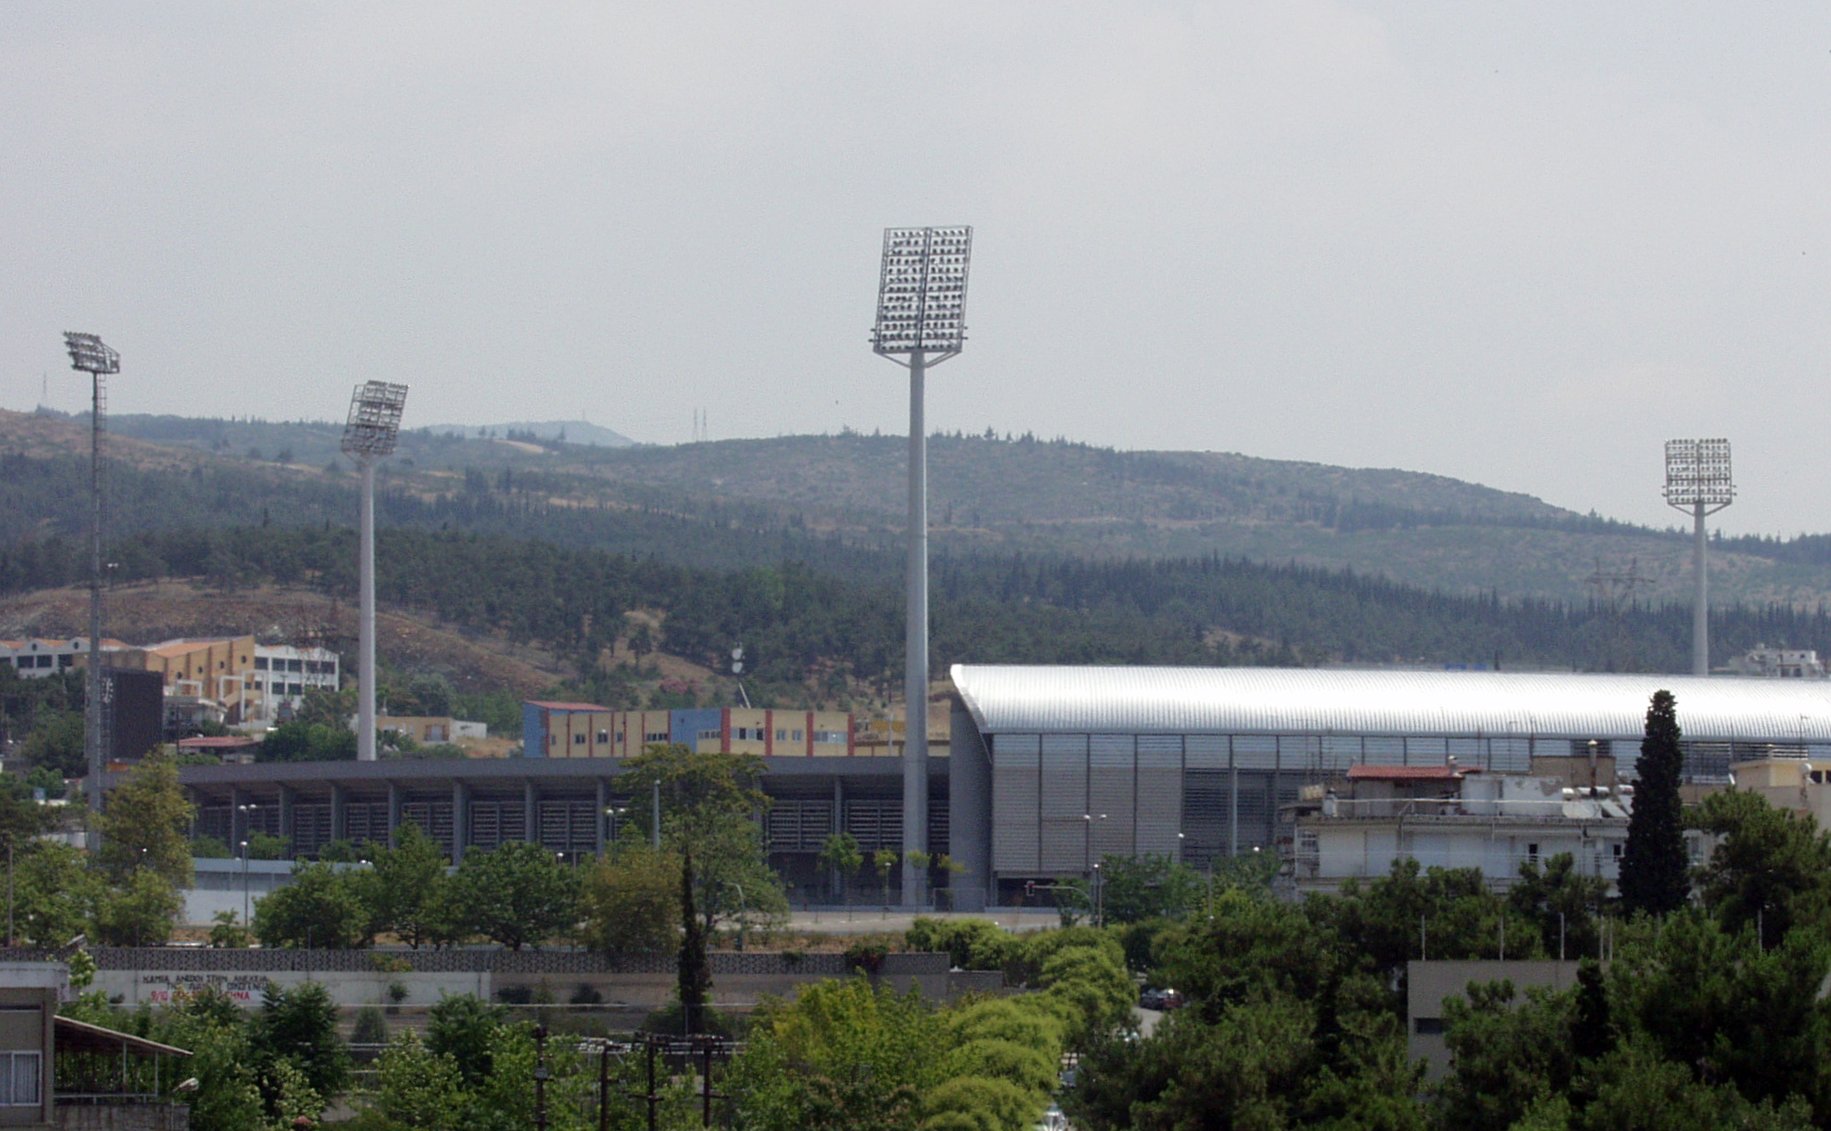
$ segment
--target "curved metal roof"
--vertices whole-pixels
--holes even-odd
[[[1790,743],[1831,742],[1831,681],[1679,676],[1232,668],[955,665],[951,677],[981,732],[1062,733],[1362,734],[1466,737],[1535,736],[1627,739],[1642,736],[1646,709],[1656,689],[1674,693],[1681,730],[1690,740]]]

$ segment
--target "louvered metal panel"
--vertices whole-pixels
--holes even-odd
[[[1178,835],[1182,810],[1182,755],[1179,742],[1166,742],[1164,736],[1140,736],[1138,741],[1136,802],[1137,822],[1135,845],[1137,853],[1165,855],[1175,860],[1182,852],[1183,847]]]
[[[1185,835],[1183,855],[1185,861],[1195,865],[1205,865],[1209,860],[1225,855],[1230,842],[1232,804],[1231,773],[1226,770],[1189,770],[1184,777],[1182,799],[1181,828]]]
[[[951,828],[948,802],[940,798],[931,798],[928,810],[928,825],[929,835],[928,850],[932,857],[951,853],[950,832]]]
[[[294,856],[315,857],[322,846],[331,840],[331,806],[327,803],[293,804],[292,811],[293,833],[291,839],[290,850]]]
[[[233,848],[230,842],[235,839],[232,830],[232,808],[228,805],[208,805],[197,808],[196,823],[197,834],[201,836],[213,836]]]
[[[1236,736],[1232,740],[1233,765],[1243,769],[1275,769],[1278,764],[1277,736],[1249,734]]]
[[[354,844],[361,845],[367,842],[384,843],[388,842],[388,808],[386,802],[354,802],[345,804],[344,811],[345,838]]]
[[[1033,875],[1040,873],[1039,842],[1040,787],[1038,766],[1040,743],[1036,736],[1000,735],[994,739],[992,750],[993,780],[992,866],[995,871],[1006,874]]]
[[[862,851],[869,853],[882,848],[900,852],[902,847],[902,813],[900,801],[886,800],[847,800],[845,807],[846,829],[858,842]]]
[[[1185,765],[1190,769],[1227,769],[1231,763],[1231,742],[1227,736],[1215,735],[1191,734],[1182,737],[1185,753]]]
[[[501,832],[501,803],[493,801],[472,801],[470,807],[467,843],[473,849],[488,851],[503,843]]]
[[[1095,858],[1085,816],[1089,811],[1086,735],[1043,735],[1039,770],[1040,868],[1045,873],[1081,872],[1087,870]]]
[[[1109,855],[1129,856],[1135,853],[1136,760],[1134,735],[1094,735],[1089,738],[1089,812],[1098,816],[1092,823],[1092,848],[1095,861]]]

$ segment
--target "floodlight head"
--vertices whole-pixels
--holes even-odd
[[[1688,510],[1701,504],[1714,510],[1729,506],[1734,500],[1734,487],[1731,476],[1731,454],[1729,440],[1721,438],[1689,440],[1669,440],[1665,446],[1666,482],[1662,492],[1669,505]]]
[[[408,386],[378,381],[371,381],[355,388],[341,447],[343,453],[359,458],[379,458],[390,454],[395,450]]]
[[[77,332],[64,332],[66,348],[71,358],[73,368],[94,375],[119,373],[119,353],[105,345],[96,334]]]
[[[951,354],[960,352],[965,337],[963,315],[972,237],[972,226],[893,228],[885,229],[876,324],[873,331],[873,349],[880,354],[931,352]]]

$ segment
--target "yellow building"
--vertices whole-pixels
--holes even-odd
[[[253,635],[217,638],[178,639],[123,652],[118,665],[161,673],[168,695],[188,696],[217,701],[224,707],[226,721],[232,726],[255,716],[261,698],[254,663],[256,649]]]

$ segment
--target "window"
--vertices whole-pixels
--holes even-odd
[[[579,732],[572,736],[574,745],[584,745],[588,736],[583,732]]]
[[[715,728],[711,729],[703,729],[697,732],[697,739],[701,741],[716,741],[722,739],[722,730]]]
[[[1445,1031],[1443,1019],[1439,1017],[1416,1017],[1414,1021],[1414,1034],[1419,1035],[1442,1035]]]
[[[1527,862],[1535,864],[1539,863],[1540,852],[1538,843],[1535,842],[1527,844]]]
[[[254,663],[255,670],[260,671],[264,671],[268,670],[269,665],[267,657],[256,656]]]
[[[290,672],[300,672],[304,669],[302,660],[296,659],[287,660],[287,670]]]
[[[818,744],[843,744],[847,742],[847,735],[844,731],[815,730],[813,734],[813,741]]]
[[[671,740],[667,731],[659,731],[657,732],[649,732],[644,735],[644,743],[665,743]]]
[[[609,743],[610,731],[601,729],[596,733],[596,741],[599,743]]]
[[[784,729],[778,728],[775,732],[774,738],[776,742],[782,742],[787,741],[787,731]]]
[[[38,1051],[17,1051],[13,1052],[0,1052],[0,1106],[39,1106],[41,1102],[40,1082],[42,1062],[42,1053]]]
[[[804,736],[802,729],[796,729],[792,731],[792,740],[796,742],[802,741]]]
[[[294,697],[298,697],[302,696],[304,690],[302,685],[297,683],[287,684],[287,694]]]

